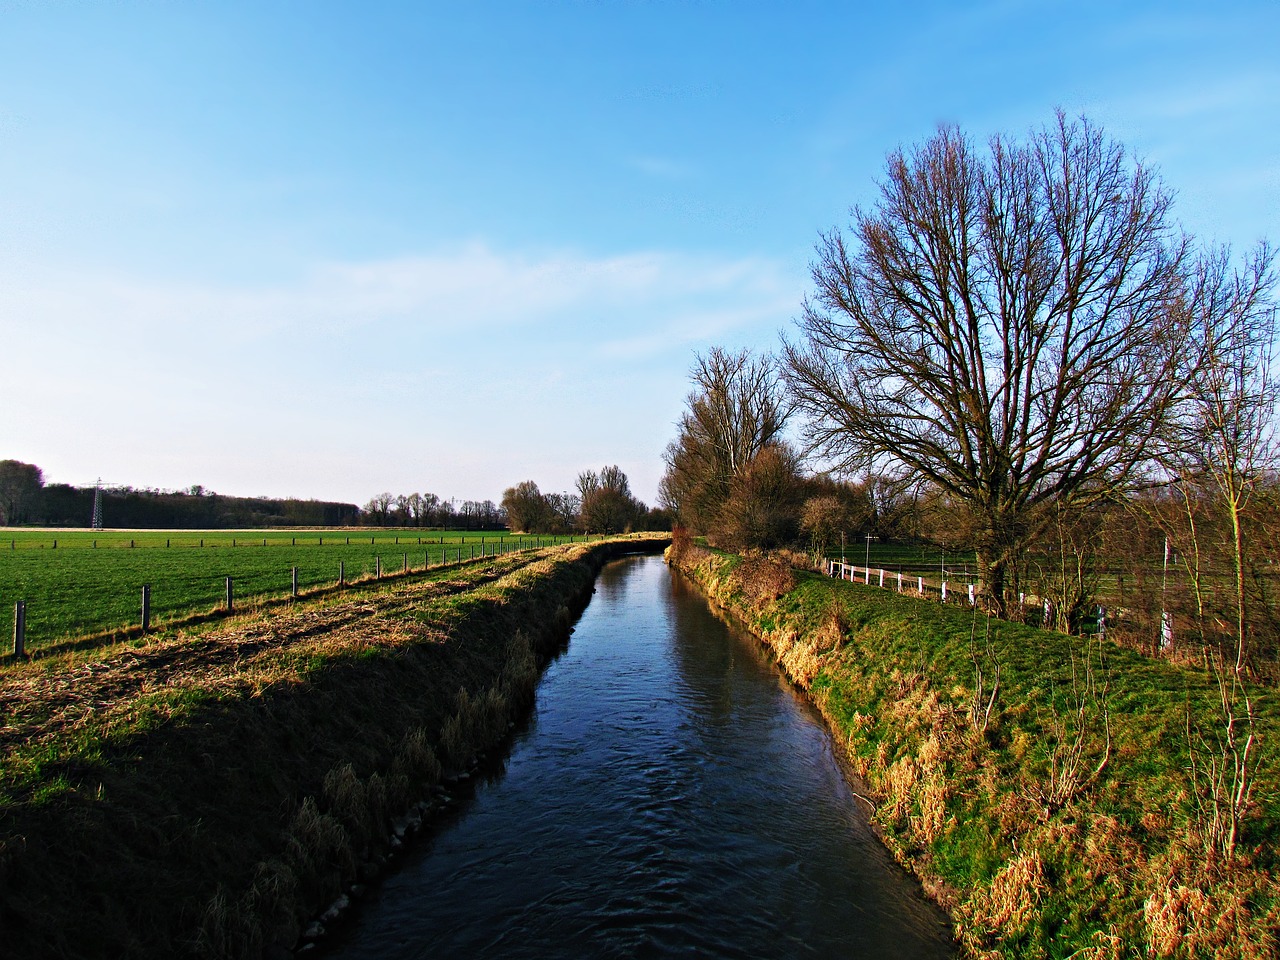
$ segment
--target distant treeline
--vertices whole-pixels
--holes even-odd
[[[180,492],[126,488],[102,489],[102,519],[104,526],[115,528],[206,529],[278,526],[341,526],[358,524],[362,517],[356,504],[313,500],[237,497],[205,492],[199,488]],[[41,487],[26,511],[26,521],[55,526],[88,527],[92,521],[95,490],[91,487],[78,487],[54,483]]]

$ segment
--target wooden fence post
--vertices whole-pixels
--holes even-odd
[[[340,559],[339,571],[339,575],[338,582],[339,586],[343,585],[345,580],[345,562]]]
[[[296,565],[291,568],[291,595],[296,598],[298,594],[298,569]]]
[[[25,618],[26,606],[25,601],[18,600],[15,605],[14,618],[14,637],[13,652],[15,657],[22,657],[25,653]]]
[[[150,618],[151,584],[144,584],[142,587],[142,594],[141,599],[142,603],[141,614],[142,631],[145,635],[149,630]]]
[[[225,578],[226,606],[227,613],[233,612],[233,579],[230,575]]]
[[[409,571],[408,556],[407,551],[404,555],[402,571],[406,573]]]

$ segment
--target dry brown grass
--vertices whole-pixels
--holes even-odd
[[[1044,865],[1038,852],[1016,855],[994,876],[989,884],[977,888],[969,899],[961,905],[958,912],[963,922],[960,928],[963,946],[976,955],[982,955],[997,941],[1017,939],[1028,931],[1036,915],[1038,907],[1049,887]]]
[[[733,578],[743,594],[756,604],[777,600],[795,588],[796,580],[791,564],[781,557],[756,553],[751,553],[741,558],[734,570]]]

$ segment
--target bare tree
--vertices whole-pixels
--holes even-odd
[[[1194,339],[1186,351],[1184,417],[1179,418],[1167,464],[1184,483],[1195,482],[1212,494],[1229,528],[1229,547],[1233,576],[1235,672],[1242,670],[1248,649],[1246,595],[1249,575],[1244,523],[1257,487],[1280,466],[1276,416],[1280,398],[1280,386],[1272,369],[1277,334],[1276,315],[1271,296],[1275,283],[1272,252],[1262,243],[1241,268],[1233,268],[1229,249],[1209,251],[1197,264],[1186,300]]]
[[[588,469],[579,474],[576,483],[576,488],[578,492],[578,497],[580,501],[584,501],[592,494],[600,488],[600,477],[595,471]]]
[[[546,532],[546,528],[553,515],[551,506],[534,481],[527,480],[505,490],[501,504],[511,530],[530,533],[539,532]]]
[[[588,470],[578,477],[578,488],[581,493],[581,501],[579,522],[583,530],[590,532],[617,533],[633,529],[644,510],[631,491],[626,474],[616,465],[603,467],[598,474]]]
[[[984,156],[955,128],[944,128],[911,154],[891,153],[878,205],[852,211],[851,239],[837,229],[822,235],[812,273],[816,291],[804,304],[798,344],[785,343],[786,376],[798,406],[807,416],[807,439],[834,467],[926,479],[970,512],[980,574],[991,608],[1004,612],[1006,571],[1051,516],[1045,505],[1086,501],[1116,486],[1145,464],[1176,392],[1173,326],[1187,245],[1170,223],[1171,198],[1153,174],[1086,120],[1068,121],[1060,112],[1055,123],[1021,144],[994,136]]]
[[[708,535],[715,542],[736,550],[751,548],[774,549],[792,544],[799,535],[805,492],[799,459],[786,443],[772,443],[760,450],[733,479],[728,495]]]
[[[372,523],[378,526],[385,526],[389,524],[396,497],[389,492],[383,492],[370,499],[362,509]]]
[[[727,500],[734,480],[743,476],[760,451],[779,442],[791,410],[774,358],[744,350],[734,354],[717,347],[697,359],[691,373],[694,389],[687,399],[688,407],[678,423],[678,435],[663,454],[667,466],[660,488],[660,500],[684,522],[705,532]]]
[[[568,533],[573,531],[578,522],[581,503],[580,499],[575,493],[566,492],[548,493],[544,495],[551,515],[551,529],[547,532]]]

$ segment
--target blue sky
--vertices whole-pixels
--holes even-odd
[[[695,354],[714,344],[772,349],[798,311],[818,230],[846,223],[850,206],[873,203],[886,152],[927,139],[940,123],[956,123],[980,142],[995,131],[1020,136],[1062,110],[1087,115],[1160,171],[1191,234],[1244,249],[1265,236],[1280,241],[1280,3],[996,3],[508,2],[441,3],[209,2],[0,3],[0,457],[39,463],[49,480],[179,488],[198,483],[224,493],[365,501],[381,490],[483,500],[526,478],[549,490],[570,489],[579,471],[617,462],[652,504]]]

